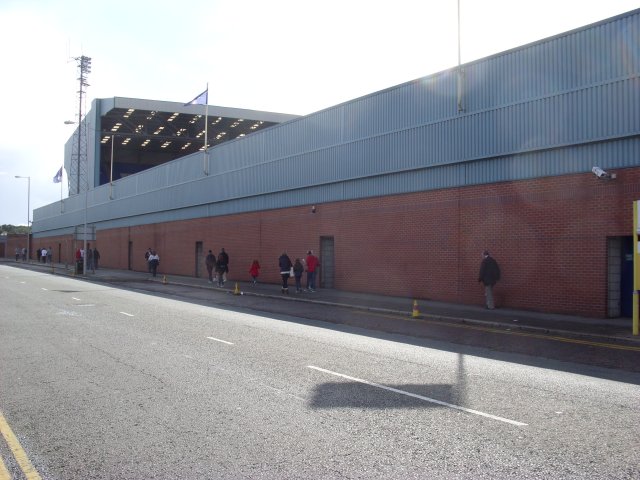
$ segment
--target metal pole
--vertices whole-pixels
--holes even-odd
[[[638,291],[640,288],[640,257],[638,237],[638,233],[639,221],[638,216],[639,210],[638,205],[638,201],[633,201],[633,260],[633,292],[632,299],[633,305],[632,332],[635,337],[639,334],[639,298]]]
[[[27,227],[27,253],[28,261],[30,258],[30,227],[29,229],[30,221],[30,177],[31,176],[27,177],[28,183],[28,206]]]
[[[15,175],[15,178],[20,179],[28,179],[28,190],[27,213],[27,262],[30,263],[30,227],[29,229],[30,223],[30,176],[23,176]]]
[[[110,199],[113,199],[113,171],[114,149],[114,143],[115,137],[113,134],[111,137],[111,149],[110,170]]]
[[[85,191],[85,197],[84,220],[84,240],[83,271],[83,275],[86,276],[87,272],[86,273],[87,265],[87,254],[88,256],[87,247],[87,215],[88,203],[87,199],[88,195],[88,185]]]

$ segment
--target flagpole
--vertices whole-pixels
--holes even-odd
[[[115,137],[113,134],[111,137],[111,148],[110,169],[110,198],[112,201],[113,197],[113,171],[114,149],[114,145]]]
[[[205,104],[205,130],[204,151],[204,174],[207,175],[209,174],[208,139],[208,81],[205,95],[206,99]]]

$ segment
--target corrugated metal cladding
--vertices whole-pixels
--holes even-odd
[[[606,169],[640,165],[640,9],[599,23],[462,66],[460,76],[456,68],[363,97],[220,145],[210,151],[208,163],[201,152],[114,182],[112,200],[109,184],[96,188],[89,197],[89,222],[127,225],[199,217],[205,204],[208,215],[216,215],[494,182],[589,171],[595,163]],[[79,224],[85,201],[76,197],[65,200],[65,214],[60,214],[59,202],[34,211],[34,233]],[[458,112],[457,93],[459,77],[463,83],[462,112]]]

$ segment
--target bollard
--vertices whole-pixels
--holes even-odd
[[[235,283],[234,295],[240,295],[241,293],[240,291],[238,282]]]
[[[167,278],[165,274],[163,277],[163,279],[162,283],[166,285],[167,283]]]
[[[415,318],[419,317],[420,315],[420,313],[418,309],[418,305],[417,300],[414,300],[413,304],[412,317]]]

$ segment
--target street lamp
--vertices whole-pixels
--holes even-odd
[[[20,176],[16,175],[15,178],[20,179],[28,179],[28,201],[27,214],[28,212],[27,219],[27,261],[30,262],[30,232],[29,228],[30,222],[30,176]]]

